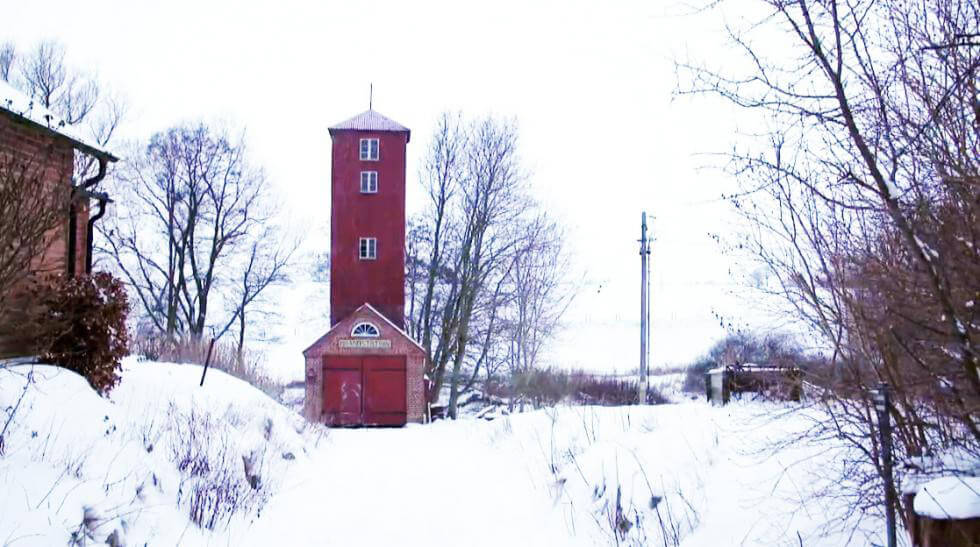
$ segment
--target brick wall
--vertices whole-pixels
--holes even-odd
[[[69,141],[47,134],[43,131],[22,121],[4,111],[0,111],[0,157],[3,163],[8,165],[11,158],[18,164],[26,164],[33,174],[28,178],[37,184],[39,188],[24,188],[23,192],[61,192],[66,204],[70,191],[73,171],[74,149]],[[42,274],[63,273],[67,271],[68,213],[66,209],[62,222],[47,233],[43,249],[28,265],[25,279]],[[30,337],[16,331],[12,334],[0,328],[0,357],[26,354],[29,350]],[[84,273],[86,242],[87,202],[80,206],[76,235],[76,272]],[[6,295],[5,305],[10,310],[22,310],[25,314],[29,303],[19,301],[11,295]],[[15,287],[12,292],[16,293],[19,287]]]
[[[362,307],[336,325],[304,352],[306,365],[305,376],[305,395],[303,416],[312,421],[322,421],[323,385],[323,357],[328,354],[337,355],[375,354],[402,355],[406,356],[406,399],[407,421],[411,423],[420,423],[424,421],[426,408],[423,379],[426,355],[414,342],[399,330],[393,327],[370,308]],[[376,349],[369,350],[341,348],[339,341],[350,337],[351,330],[355,324],[362,321],[367,321],[380,328],[380,339],[391,340],[391,349],[380,350]]]
[[[49,191],[53,188],[61,188],[67,194],[70,190],[71,179],[73,171],[74,148],[68,141],[45,134],[36,128],[19,121],[6,113],[0,112],[0,154],[26,160],[30,168],[38,172],[40,181],[43,186],[39,191]],[[47,245],[42,255],[37,257],[31,264],[31,271],[45,273],[66,271],[68,216],[66,211],[64,224],[53,229],[46,239]],[[84,272],[85,234],[85,222],[87,218],[87,211],[79,218],[81,226],[77,233],[79,237],[78,256]],[[36,189],[25,188],[24,191],[29,192]]]
[[[331,325],[335,325],[367,301],[400,328],[404,323],[406,192],[405,182],[407,133],[343,130],[332,133],[331,204],[330,304]],[[379,161],[361,161],[359,155],[360,138],[379,138]],[[360,237],[372,237],[377,239],[377,258],[370,260],[359,259],[359,241]],[[378,177],[377,193],[363,195],[360,191],[360,175],[361,171],[375,171]]]

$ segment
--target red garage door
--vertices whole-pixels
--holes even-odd
[[[341,356],[329,355],[324,357],[323,409],[325,421],[333,425],[404,425],[406,421],[406,360],[404,356]]]

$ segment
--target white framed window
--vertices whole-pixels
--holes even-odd
[[[359,239],[359,258],[362,260],[373,260],[377,258],[377,242],[376,238],[370,237],[363,237]]]
[[[371,193],[369,194],[377,193],[378,189],[378,173],[375,171],[360,171],[360,192],[363,193]]]
[[[351,332],[351,336],[357,338],[372,338],[380,336],[380,331],[374,324],[367,322],[360,322],[355,325]]]
[[[359,145],[360,151],[360,160],[365,161],[377,161],[379,158],[379,139],[375,138],[362,138]]]

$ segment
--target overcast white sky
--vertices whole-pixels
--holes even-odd
[[[697,169],[710,160],[698,154],[725,150],[734,139],[735,121],[729,108],[709,100],[672,100],[674,56],[716,58],[724,51],[718,15],[687,17],[678,3],[650,1],[333,1],[329,2],[212,0],[135,1],[15,0],[4,5],[0,36],[27,49],[40,39],[55,38],[67,47],[71,64],[93,70],[104,84],[124,96],[131,107],[125,134],[139,138],[182,121],[204,118],[246,127],[254,158],[266,168],[293,219],[305,226],[321,226],[329,211],[329,138],[326,127],[367,109],[369,83],[374,82],[374,109],[413,129],[408,168],[409,212],[421,206],[416,169],[438,113],[447,110],[514,117],[519,122],[523,152],[537,196],[566,224],[579,276],[587,281],[569,313],[570,326],[552,355],[565,366],[625,370],[638,364],[639,220],[642,209],[653,215],[653,363],[679,364],[699,355],[723,333],[712,311],[739,319],[742,303],[732,297],[734,266],[708,234],[730,231],[728,208],[717,197],[731,185],[719,172]]]

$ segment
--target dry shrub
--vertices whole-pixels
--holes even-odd
[[[591,374],[580,371],[564,371],[552,368],[523,371],[512,376],[510,385],[498,384],[488,384],[487,388],[488,394],[532,403],[535,407],[552,406],[563,401],[575,404],[601,405],[610,406],[638,404],[638,380],[612,377]],[[647,392],[647,404],[662,404],[670,402],[655,386],[649,385]]]
[[[125,289],[121,282],[108,273],[99,273],[74,277],[56,276],[38,283],[32,288],[38,307],[38,315],[35,319],[39,333],[40,361],[70,369],[85,377],[94,389],[104,396],[118,383],[121,360],[129,351],[126,324],[129,307]]]
[[[233,516],[259,510],[267,501],[269,492],[261,486],[260,475],[253,471],[255,454],[240,457],[232,449],[234,445],[228,437],[222,425],[211,414],[192,411],[184,414],[172,405],[169,414],[174,424],[170,456],[181,475],[181,481],[177,496],[178,503],[186,507],[192,522],[205,529],[214,529],[226,526]]]
[[[638,380],[599,376],[578,373],[572,376],[572,382],[575,387],[575,401],[585,404],[606,405],[626,405],[637,404],[639,399],[638,392]],[[646,404],[665,404],[671,402],[654,386],[648,384]]]
[[[218,339],[211,352],[209,366],[243,380],[278,400],[284,389],[283,385],[265,373],[263,358],[246,350],[239,351],[236,345]],[[136,336],[133,346],[133,352],[145,360],[191,364],[204,365],[208,357],[210,340],[188,336],[169,338],[164,336],[143,334]]]
[[[737,367],[746,364],[755,364],[783,368],[799,368],[808,369],[819,365],[820,361],[819,357],[809,356],[790,338],[780,335],[764,335],[742,332],[730,334],[714,344],[706,354],[687,367],[685,379],[682,390],[689,393],[704,394],[706,389],[705,376],[708,370],[725,366]]]

